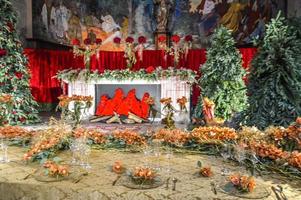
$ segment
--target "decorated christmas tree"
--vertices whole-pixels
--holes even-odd
[[[270,125],[287,125],[294,121],[301,113],[301,43],[297,36],[297,32],[286,24],[285,18],[281,17],[280,13],[276,18],[271,20],[271,21],[267,26],[266,34],[259,49],[259,52],[253,60],[249,77],[248,94],[250,95],[249,100],[249,107],[247,111],[247,123],[250,125],[254,125],[260,128],[264,128]]]
[[[221,118],[228,120],[232,117],[234,113],[242,111],[245,108],[247,99],[246,96],[246,91],[243,79],[245,72],[242,66],[242,58],[240,52],[235,46],[235,42],[230,31],[224,27],[216,28],[211,40],[211,46],[207,52],[207,62],[200,68],[201,76],[199,83],[201,88],[201,94],[196,111],[196,115],[201,116],[202,100],[206,96],[215,103],[215,117]]]
[[[15,29],[15,26],[17,18],[16,14],[13,10],[12,6],[9,0],[0,0],[1,4],[0,9],[0,94],[11,94],[13,101],[13,106],[9,114],[7,123],[12,124],[26,124],[34,122],[38,120],[37,109],[36,111],[37,104],[34,100],[31,94],[29,83],[30,74],[27,68],[27,60],[23,53],[23,49],[21,44],[18,39],[18,35]]]

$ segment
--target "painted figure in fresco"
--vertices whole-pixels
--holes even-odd
[[[106,33],[110,33],[117,29],[120,29],[120,26],[116,23],[111,15],[105,15],[107,16],[102,16],[101,18],[103,22],[102,23],[102,28]]]
[[[233,33],[236,33],[239,29],[240,24],[243,18],[242,12],[245,8],[247,5],[247,3],[244,4],[239,2],[236,0],[231,3],[230,7],[225,15],[221,18],[220,23],[221,24],[227,28],[233,31]]]
[[[155,17],[156,15],[157,26],[156,30],[159,32],[166,32],[168,28],[168,22],[170,15],[171,7],[172,9],[173,5],[172,1],[168,0],[154,0],[154,3],[157,7]]]
[[[63,39],[65,37],[66,33],[67,32],[69,27],[68,25],[68,21],[70,17],[70,11],[64,6],[62,1],[60,1],[60,5],[59,6],[56,10],[56,16],[57,28],[56,33],[57,37]]]
[[[42,21],[46,30],[47,33],[49,29],[50,20],[51,12],[53,8],[52,5],[52,0],[44,0],[44,2],[41,13]]]

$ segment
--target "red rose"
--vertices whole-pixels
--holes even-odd
[[[192,35],[186,35],[185,37],[185,41],[188,42],[192,42],[193,40]]]
[[[80,41],[76,38],[72,40],[72,45],[77,46],[81,45],[80,44]]]
[[[88,38],[87,37],[84,41],[85,46],[86,45],[90,45],[91,44],[91,40]]]
[[[97,38],[95,42],[98,46],[99,45],[102,43],[102,39],[101,38]]]
[[[120,44],[121,42],[121,38],[117,37],[116,36],[113,40],[114,43],[116,44]]]
[[[154,72],[155,70],[155,68],[153,66],[149,66],[148,69],[147,67],[145,71],[149,74]]]
[[[141,35],[138,39],[138,43],[141,44],[147,43],[146,42],[146,37],[142,36]]]
[[[180,37],[177,35],[173,35],[171,39],[173,41],[171,42],[178,43],[180,41]]]
[[[4,49],[0,49],[0,57],[5,56],[7,53],[8,52]]]
[[[166,36],[162,35],[158,37],[158,41],[161,42],[165,42],[166,40]]]
[[[26,121],[26,118],[24,117],[20,117],[19,120],[22,124],[23,123]]]
[[[24,75],[20,72],[16,72],[15,75],[18,79],[21,79],[23,76]]]
[[[127,43],[133,43],[134,41],[135,40],[131,37],[127,37],[126,40]]]

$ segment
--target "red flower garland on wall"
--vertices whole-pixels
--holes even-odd
[[[101,38],[97,38],[95,42],[97,45],[103,44],[102,43],[102,39]]]
[[[133,38],[129,36],[129,37],[126,38],[126,43],[133,43],[134,42],[134,38]]]
[[[81,45],[80,44],[80,43],[79,39],[76,38],[72,40],[72,45],[77,46]]]
[[[177,43],[181,42],[180,41],[180,37],[177,35],[173,35],[171,38],[172,42]]]
[[[114,43],[116,44],[120,44],[121,42],[121,38],[117,37],[116,36],[113,40]]]
[[[158,37],[158,41],[161,42],[165,42],[166,40],[166,36],[162,35]]]
[[[146,42],[146,37],[142,36],[141,35],[138,39],[138,43],[141,44],[147,43]]]

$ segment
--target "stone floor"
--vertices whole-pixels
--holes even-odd
[[[199,200],[235,200],[240,198],[228,195],[218,190],[216,195],[212,190],[211,183],[213,182],[219,185],[224,182],[226,178],[220,174],[223,164],[222,159],[210,156],[186,154],[173,154],[169,163],[167,158],[163,152],[160,158],[149,157],[147,162],[142,153],[136,153],[122,152],[115,150],[92,150],[90,161],[92,168],[88,175],[83,177],[78,183],[74,183],[70,180],[66,180],[59,182],[46,183],[37,181],[33,176],[25,180],[23,178],[32,173],[38,168],[38,164],[31,164],[25,165],[21,160],[23,154],[25,149],[14,147],[10,147],[9,154],[11,162],[6,164],[0,164],[0,200],[57,200],[105,200],[158,200],[162,199],[175,200],[188,200],[192,199]],[[164,180],[168,177],[174,177],[179,180],[175,191],[165,189],[165,185],[154,189],[144,190],[134,190],[123,186],[121,178],[114,187],[112,184],[117,175],[110,171],[110,166],[117,160],[122,161],[127,168],[131,169],[146,162],[151,163],[155,163],[161,167],[160,176]],[[285,193],[289,200],[297,200],[301,199],[301,182],[288,180],[277,175],[269,176],[256,177],[256,181],[259,187],[266,187],[271,193],[269,197],[264,199],[272,200],[277,198],[271,191],[271,185],[281,184]],[[211,178],[201,178],[194,175],[197,170],[196,164],[199,160],[203,162],[203,165],[211,165],[215,175]],[[227,163],[226,165],[233,173],[239,171],[243,173],[247,173],[243,169],[238,167],[233,163]],[[71,157],[70,152],[64,152],[59,155],[64,161],[69,162]],[[171,169],[170,173],[166,172],[169,167]]]

